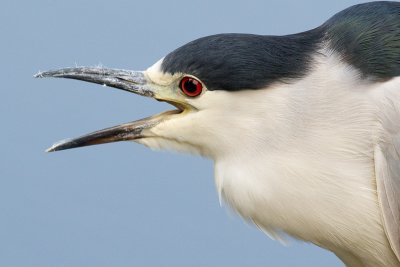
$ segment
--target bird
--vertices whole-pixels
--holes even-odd
[[[225,33],[202,37],[177,48],[143,71],[136,71],[98,67],[74,67],[39,72],[35,77],[67,78],[100,84],[169,103],[176,108],[153,116],[101,130],[77,138],[60,141],[49,148],[47,152],[120,141],[132,141],[156,149],[164,149],[195,154],[212,159],[215,171],[215,183],[219,197],[245,219],[251,222],[274,239],[282,240],[288,236],[311,243],[331,251],[348,266],[400,266],[400,2],[378,1],[355,5],[341,11],[316,28],[298,33],[280,36],[237,33]]]

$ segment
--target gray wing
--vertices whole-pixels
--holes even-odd
[[[375,170],[378,195],[384,223],[385,231],[392,249],[400,261],[400,153],[400,135],[397,134],[392,136],[384,143],[379,144],[375,149]]]

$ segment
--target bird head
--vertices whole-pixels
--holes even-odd
[[[265,40],[266,36],[243,34],[221,34],[201,38],[191,42],[175,50],[144,71],[131,71],[115,69],[82,67],[61,69],[38,73],[36,77],[50,77],[75,79],[99,84],[116,88],[172,104],[176,108],[151,117],[104,129],[73,139],[65,140],[55,144],[48,151],[54,151],[118,141],[135,141],[153,148],[165,148],[213,157],[231,150],[248,136],[252,137],[254,133],[253,129],[259,129],[260,117],[267,119],[270,113],[266,107],[265,102],[273,109],[273,99],[268,99],[265,90],[256,90],[268,87],[271,92],[271,81],[299,76],[305,70],[293,64],[286,64],[281,53],[286,53],[285,57],[304,57],[305,53],[280,51],[275,49],[274,53],[266,53],[280,38],[269,37]],[[258,138],[247,138],[252,141]],[[263,122],[264,128],[269,126]]]

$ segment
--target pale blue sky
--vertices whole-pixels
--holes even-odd
[[[212,162],[201,158],[167,152],[155,152],[137,144],[119,143],[47,154],[43,151],[55,141],[147,116],[165,110],[167,105],[117,90],[70,80],[34,80],[31,75],[41,70],[78,65],[97,65],[138,70],[144,69],[175,48],[198,37],[223,32],[239,32],[263,34],[287,34],[310,29],[319,25],[332,15],[350,5],[367,1],[338,0],[334,1],[252,1],[122,1],[64,1],[42,0],[22,2],[3,0],[0,11],[1,53],[0,75],[2,86],[0,92],[1,146],[0,181],[0,266],[14,267],[105,266],[343,266],[332,254],[312,245],[294,241],[287,247],[271,240],[255,228],[220,206],[214,186]]]

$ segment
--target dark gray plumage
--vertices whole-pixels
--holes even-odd
[[[357,68],[363,76],[375,80],[385,80],[400,75],[400,2],[381,1],[357,5],[351,7],[335,15],[325,23],[319,27],[306,32],[284,36],[271,36],[244,34],[221,34],[204,37],[193,41],[177,49],[166,56],[162,65],[162,70],[172,74],[180,72],[196,76],[206,85],[209,90],[226,90],[233,91],[247,89],[260,89],[277,82],[288,82],[293,79],[300,78],[307,74],[311,67],[312,57],[322,45],[326,44],[340,55],[341,59]]]
[[[357,5],[344,10],[335,15],[322,26],[324,30],[332,48],[340,54],[345,61],[360,70],[363,75],[378,80],[385,80],[400,75],[400,2],[372,2],[370,3]]]
[[[312,53],[315,49],[319,35],[313,31],[309,32],[287,36],[266,36],[246,34],[222,34],[204,37],[193,41],[179,48],[165,57],[162,65],[163,71],[171,73],[181,72],[194,75],[204,82],[209,90],[216,90],[220,89],[227,90],[258,89],[266,86],[275,81],[292,78],[300,78],[306,73]]]

